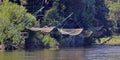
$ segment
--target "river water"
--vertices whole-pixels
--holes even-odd
[[[109,47],[102,47],[86,48],[69,48],[65,49],[53,50],[55,51],[51,50],[46,50],[48,49],[37,51],[23,51],[23,50],[8,52],[0,52],[0,60],[120,60],[120,46],[113,46]]]

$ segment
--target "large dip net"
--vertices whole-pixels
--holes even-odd
[[[78,35],[84,30],[82,28],[76,29],[59,29],[58,27],[58,31],[62,34],[67,35]]]
[[[97,36],[101,36],[102,35],[102,31],[100,30],[104,27],[102,26],[98,26],[100,27],[91,27],[86,30],[85,29],[82,35],[85,37],[89,37],[92,36],[96,37]]]
[[[52,27],[48,27],[46,26],[42,28],[34,28],[36,27],[29,28],[30,30],[35,31],[39,31],[47,33],[52,31],[55,27],[54,26]]]
[[[90,28],[91,32],[92,30],[93,32],[92,36],[97,37],[101,36],[103,33],[103,31],[101,31],[103,27],[104,26],[102,26],[98,27]]]
[[[98,27],[87,28],[89,29],[87,30],[85,30],[83,34],[85,37],[88,37],[92,35],[95,36],[99,36],[103,33],[100,33],[103,31],[99,31],[104,27],[102,26]],[[83,28],[72,29],[58,28],[57,29],[61,34],[68,35],[77,35],[81,34],[81,33],[83,30]],[[51,32],[55,27],[55,26],[50,27],[46,26],[45,27],[39,28],[33,27],[29,28],[29,30],[36,31],[38,31],[42,32],[47,33]]]

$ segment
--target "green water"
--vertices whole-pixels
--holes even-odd
[[[82,48],[68,49],[62,49],[54,51],[50,50],[45,50],[33,51],[29,52],[31,51],[22,51],[24,50],[20,51],[5,52],[0,52],[0,60],[120,60],[120,46],[112,46],[114,47],[109,47],[105,48],[107,47],[97,48]]]

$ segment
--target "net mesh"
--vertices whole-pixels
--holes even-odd
[[[83,34],[82,35],[82,36],[86,37],[95,36],[93,37],[100,36],[102,33],[102,31],[100,31],[103,27],[104,26],[100,26],[98,27],[91,27],[87,29],[89,30],[84,30]]]
[[[82,35],[85,37],[90,37],[93,33],[93,31],[89,30],[85,30]]]
[[[104,33],[100,30],[102,30],[103,26],[98,26],[100,27],[93,27],[88,29],[90,30],[94,33],[90,34],[95,37],[98,37],[102,35]]]
[[[67,35],[78,35],[84,30],[80,28],[78,29],[59,29],[58,27],[58,31],[62,34]]]
[[[94,31],[92,32],[95,32],[100,30],[104,27],[102,26],[100,26],[98,27],[93,27],[87,29]]]
[[[50,32],[56,27],[48,27],[46,26],[42,28],[35,28],[37,27],[28,28],[33,31],[36,31],[47,32],[45,33]]]

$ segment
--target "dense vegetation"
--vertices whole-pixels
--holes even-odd
[[[21,46],[18,44],[23,44],[27,50],[28,49],[46,47],[50,48],[62,47],[73,47],[88,46],[95,42],[95,40],[99,38],[108,37],[120,32],[119,29],[120,23],[119,25],[120,15],[120,4],[119,0],[8,0],[4,0],[4,1],[0,6],[0,39],[1,43],[9,45],[14,45]],[[62,35],[57,31],[55,30],[53,31],[49,34],[44,35],[44,34],[37,32],[35,32],[25,29],[32,26],[33,27],[42,27],[47,25],[48,26],[55,26],[60,23],[62,24],[56,27],[63,28],[82,28],[85,30],[81,33],[84,35],[90,28],[99,27],[103,26],[102,27],[102,29],[98,32],[102,32],[103,33],[99,36],[95,36],[93,35],[86,37],[81,37],[81,35],[75,36]],[[29,38],[24,41],[23,37],[18,34],[22,32],[25,31],[29,33]],[[73,15],[65,21],[62,23],[61,23],[70,13],[73,13]],[[21,42],[22,40],[23,42],[23,43]],[[87,34],[89,34],[88,32]]]
[[[14,44],[17,45],[23,40],[23,36],[22,38],[21,33],[23,31],[28,27],[33,26],[37,26],[37,23],[36,18],[29,13],[27,13],[25,8],[22,6],[20,6],[16,4],[10,3],[12,2],[4,1],[2,5],[0,7],[0,39],[1,43],[5,44],[7,48],[8,46],[9,48],[9,46]]]

